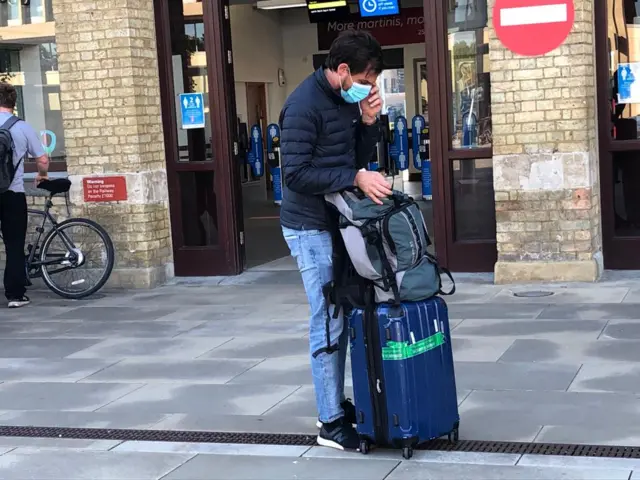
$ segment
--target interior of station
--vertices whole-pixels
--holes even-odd
[[[277,0],[263,1],[233,0],[230,7],[231,30],[240,161],[237,166],[240,171],[246,244],[246,269],[288,256],[289,251],[283,240],[279,224],[280,175],[273,170],[271,138],[278,140],[278,118],[285,99],[304,79],[323,64],[332,40],[353,21],[349,18],[326,23],[311,23],[306,1]],[[383,100],[383,118],[388,126],[387,142],[382,148],[386,151],[387,161],[398,162],[398,153],[389,158],[388,151],[394,152],[398,121],[411,130],[411,122],[415,115],[422,115],[424,124],[429,122],[422,0],[403,0],[401,16],[390,19],[375,19],[360,23],[359,27],[372,31],[384,47],[385,69],[377,81]],[[202,4],[194,0],[170,0],[182,9],[184,20],[184,55],[174,49],[174,95],[191,91],[208,92]],[[189,229],[185,239],[192,244],[216,242],[215,196],[207,195],[206,181],[200,171],[197,175],[183,176],[185,182],[191,182],[191,188],[183,188],[183,212],[192,219],[182,224]],[[392,168],[394,189],[405,191],[421,201],[428,227],[432,230],[431,195],[427,184],[423,199],[422,171],[418,169],[410,152],[406,151],[403,169]],[[181,157],[186,161],[193,161],[194,155],[211,155],[210,147],[205,152],[194,149],[199,133],[211,138],[210,123],[205,122],[205,131],[181,130],[179,136]],[[407,131],[404,149],[413,136]],[[261,140],[257,148],[255,140],[259,135]],[[361,18],[355,11],[352,18]]]

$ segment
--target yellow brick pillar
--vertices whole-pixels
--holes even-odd
[[[61,93],[60,101],[64,123],[68,173],[73,183],[71,198],[75,213],[96,220],[110,232],[116,249],[116,266],[110,284],[126,287],[149,287],[164,282],[172,272],[172,260],[164,147],[160,107],[159,84],[153,6],[153,0],[53,0]],[[127,200],[110,202],[85,202],[83,179],[97,176],[125,178],[127,190]]]
[[[544,56],[524,57],[514,54],[503,46],[492,28],[490,46],[494,167],[494,185],[496,205],[498,262],[495,267],[495,283],[509,283],[529,281],[595,281],[602,271],[598,156],[596,129],[596,109],[593,0],[575,0],[575,23],[569,37],[562,46]],[[491,16],[495,0],[489,0],[489,12]]]

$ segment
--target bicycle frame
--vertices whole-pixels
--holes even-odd
[[[65,254],[61,254],[59,259],[47,261],[40,261],[36,259],[36,254],[40,245],[42,237],[45,233],[45,226],[48,220],[53,227],[46,232],[48,233],[54,230],[58,233],[68,251],[67,253],[71,253],[75,250],[75,246],[65,233],[58,230],[58,223],[55,217],[49,212],[53,205],[51,197],[47,197],[44,210],[28,209],[27,211],[29,215],[36,215],[42,217],[42,222],[40,226],[36,227],[37,237],[34,244],[27,245],[28,252],[26,256],[26,265],[29,278],[38,278],[42,276],[42,267],[61,264],[67,258]],[[65,266],[48,273],[52,275],[74,268],[73,266]]]

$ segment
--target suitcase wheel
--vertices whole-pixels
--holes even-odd
[[[448,441],[453,444],[457,443],[459,440],[459,430],[456,426],[448,435]]]
[[[370,450],[370,445],[368,440],[363,439],[360,441],[360,445],[359,450],[362,454],[368,454]]]
[[[411,459],[413,455],[413,448],[411,447],[404,447],[402,451],[402,455],[404,459]]]

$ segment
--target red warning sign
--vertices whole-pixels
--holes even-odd
[[[498,37],[507,48],[517,54],[525,56],[536,56],[543,55],[559,47],[567,38],[573,26],[575,15],[573,0],[496,0],[493,11],[493,21],[495,30]]]
[[[85,202],[100,202],[123,201],[127,200],[127,195],[126,180],[124,176],[115,176],[113,177],[87,177],[83,179],[84,195]]]

